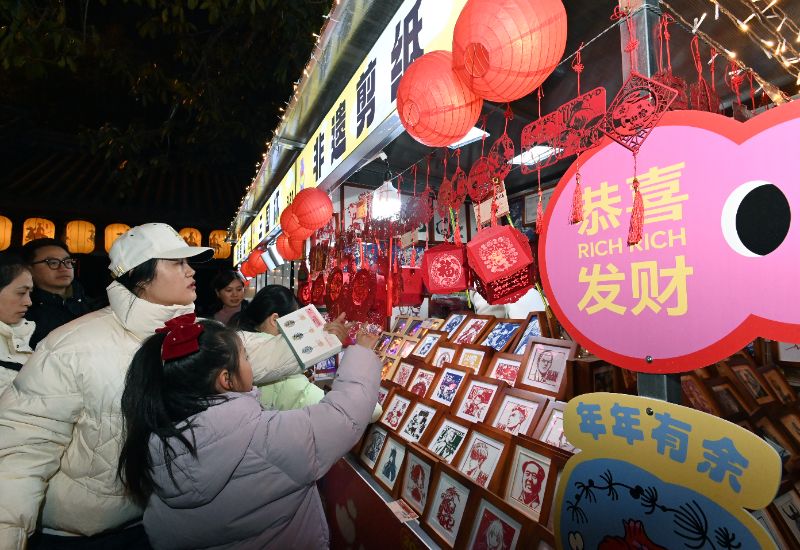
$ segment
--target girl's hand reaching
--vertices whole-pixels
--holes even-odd
[[[359,332],[356,338],[356,343],[368,349],[372,350],[379,338],[380,334],[372,334],[367,332]]]
[[[344,322],[346,315],[345,313],[341,313],[334,321],[327,323],[324,327],[325,331],[335,336],[344,344],[348,343],[349,333],[349,328]]]

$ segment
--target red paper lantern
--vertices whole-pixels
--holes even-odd
[[[527,238],[519,231],[509,226],[496,226],[479,231],[471,241],[466,245],[469,264],[473,272],[476,290],[491,304],[502,304],[515,302],[533,286],[533,257]]]
[[[296,196],[292,203],[292,207],[300,226],[308,230],[315,231],[325,226],[331,219],[333,212],[333,206],[330,197],[323,191],[317,188],[307,188],[300,191]]]
[[[253,269],[253,268],[248,265],[247,261],[246,261],[241,264],[240,269],[241,273],[247,278],[251,278],[256,276],[256,274]]]
[[[294,253],[294,259],[296,260],[302,258],[304,254],[305,250],[305,238],[299,238],[294,235],[289,234],[288,237],[288,244]]]
[[[464,290],[468,287],[467,272],[467,262],[465,246],[446,243],[431,248],[424,253],[422,264],[422,276],[426,287],[431,294],[447,294]]]
[[[254,275],[258,275],[266,272],[268,268],[263,258],[262,259],[263,250],[255,249],[249,254],[248,258],[245,263],[249,269]]]
[[[292,204],[291,204],[281,213],[280,220],[280,224],[283,232],[292,237],[303,239],[307,239],[313,234],[314,230],[306,228],[300,225],[300,223]]]
[[[487,100],[498,102],[510,102],[525,96],[535,90],[553,71],[564,53],[567,33],[567,17],[562,0],[468,0],[455,25],[453,37],[453,68],[462,81],[477,95]]]
[[[285,233],[281,233],[276,240],[276,248],[281,257],[288,261],[296,260],[302,258],[302,252],[296,250],[290,243],[289,236]]]
[[[476,123],[482,108],[483,100],[474,94],[456,75],[452,69],[452,55],[448,52],[439,50],[428,53],[415,60],[406,70],[400,81],[397,92],[397,111],[403,126],[414,139],[426,145],[434,147],[443,147],[462,139]]]

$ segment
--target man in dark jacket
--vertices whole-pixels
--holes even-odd
[[[22,257],[31,267],[34,285],[31,295],[32,305],[26,313],[26,319],[36,322],[36,328],[30,340],[30,346],[34,347],[54,329],[93,310],[92,302],[88,301],[80,284],[74,280],[74,270],[76,263],[63,243],[54,239],[44,238],[28,242],[22,249]]]

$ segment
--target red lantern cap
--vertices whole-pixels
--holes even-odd
[[[496,226],[479,231],[471,241],[466,245],[469,264],[483,283],[491,282],[514,273],[525,268],[533,262],[533,258],[527,238],[519,231],[509,226]]]

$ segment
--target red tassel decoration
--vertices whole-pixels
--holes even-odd
[[[639,183],[637,178],[634,178],[632,183],[634,191],[634,198],[629,230],[628,237],[628,245],[631,246],[637,244],[641,241],[643,233],[643,224],[644,208],[642,196],[639,190]]]
[[[535,230],[536,234],[539,235],[542,233],[543,227],[543,204],[542,193],[541,188],[539,188],[538,195],[537,214]]]
[[[458,246],[463,245],[460,233],[460,225],[459,214],[457,210],[455,213],[455,226],[453,230],[454,232],[454,243]],[[453,211],[451,208],[451,216],[453,215]]]
[[[416,258],[417,256],[416,245],[412,245],[412,252],[410,264],[410,267],[415,268],[416,266]]]
[[[569,224],[576,224],[583,221],[583,204],[581,182],[580,174],[576,172],[576,185],[574,190],[572,207],[569,220]]]

